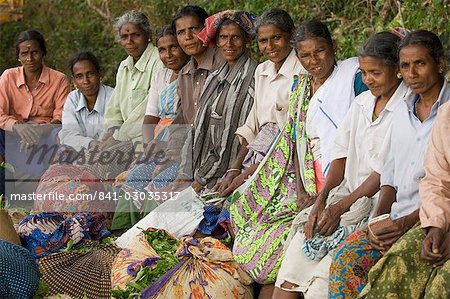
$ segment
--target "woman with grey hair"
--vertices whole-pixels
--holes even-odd
[[[114,144],[117,141],[141,141],[142,131],[142,125],[146,109],[147,99],[153,75],[158,70],[162,68],[162,64],[159,58],[158,50],[151,42],[152,33],[149,21],[147,17],[143,12],[133,10],[127,12],[116,20],[114,27],[117,35],[118,41],[128,55],[126,59],[122,61],[118,69],[115,88],[108,105],[105,115],[105,124],[106,132],[103,137],[103,141],[108,145]]]

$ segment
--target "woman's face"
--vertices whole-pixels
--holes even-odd
[[[159,53],[159,56],[165,67],[174,71],[178,71],[186,64],[189,59],[188,55],[184,53],[180,46],[178,45],[177,38],[173,35],[166,35],[158,39],[157,45]]]
[[[128,55],[132,57],[135,62],[138,61],[141,56],[145,50],[149,42],[149,36],[138,26],[132,23],[127,23],[121,26],[119,33],[120,43],[125,50]]]
[[[221,50],[225,59],[226,59],[229,65],[234,65],[235,63],[241,56],[246,50],[246,45],[248,42],[246,35],[242,29],[239,25],[233,22],[221,26],[220,31],[217,36],[217,40],[216,44]]]
[[[263,54],[266,57],[275,64],[276,69],[279,70],[287,57],[291,51],[290,42],[290,35],[280,29],[276,26],[272,24],[262,25],[264,26],[259,27],[257,34],[258,45],[259,49]]]
[[[80,60],[74,64],[72,69],[73,77],[73,81],[75,85],[81,92],[85,97],[96,97],[98,93],[100,86],[100,75],[91,61],[87,60]]]
[[[198,18],[194,16],[185,16],[180,18],[175,22],[176,34],[178,43],[183,50],[187,55],[195,57],[195,56],[200,55],[206,51],[206,47],[204,47],[202,41],[198,39],[197,35],[203,29],[204,25],[200,22]]]
[[[301,41],[296,44],[296,49],[297,55],[299,60],[303,66],[314,78],[323,80],[327,78],[332,73],[335,62],[335,55],[334,57],[335,49],[334,45],[330,44],[330,42],[323,38],[319,37],[312,37],[305,40]]]
[[[397,67],[390,66],[381,59],[369,56],[359,57],[359,63],[363,81],[367,86],[371,92],[375,97],[385,97],[388,99],[392,96],[398,86],[399,80],[397,77],[398,69]]]
[[[44,53],[40,48],[39,43],[35,40],[30,40],[22,42],[18,45],[19,51],[18,58],[26,73],[31,73],[40,71],[43,63]]]
[[[430,54],[429,50],[424,45],[409,45],[402,48],[399,53],[400,65],[400,71],[405,81],[415,93],[422,95],[439,86],[442,79],[439,70],[444,67],[444,62],[437,63]]]

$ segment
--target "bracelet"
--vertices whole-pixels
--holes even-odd
[[[227,174],[230,172],[237,171],[237,172],[241,172],[241,169],[233,168],[229,169],[224,173]]]

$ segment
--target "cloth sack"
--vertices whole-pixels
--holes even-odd
[[[203,218],[204,204],[191,186],[182,191],[172,200],[167,201],[157,207],[137,223],[130,229],[120,236],[116,241],[116,245],[121,248],[129,248],[132,241],[142,230],[151,227],[160,229],[164,229],[178,238],[186,235],[190,235],[194,234]]]

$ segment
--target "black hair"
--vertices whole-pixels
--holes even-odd
[[[401,38],[395,34],[390,32],[381,32],[373,35],[366,41],[359,51],[359,57],[365,57],[370,56],[382,60],[386,64],[393,67],[398,67],[399,63],[398,48]]]
[[[20,51],[19,46],[22,42],[33,40],[37,41],[39,45],[40,50],[44,53],[44,57],[47,53],[46,43],[42,34],[36,30],[32,29],[30,29],[20,33],[17,39],[15,45],[17,58],[18,56]]]
[[[417,30],[419,31],[409,32],[401,42],[399,46],[399,53],[402,48],[411,45],[421,45],[427,48],[431,56],[438,65],[444,56],[444,52],[442,44],[438,36],[431,31],[423,30]]]
[[[80,52],[73,54],[68,63],[70,71],[71,71],[72,75],[74,75],[73,70],[74,65],[78,62],[81,61],[90,61],[93,65],[97,72],[100,73],[100,64],[96,56],[91,52],[87,51],[82,51],[84,52]]]
[[[208,15],[208,13],[202,8],[198,6],[192,5],[187,5],[189,6],[185,6],[178,10],[175,16],[172,21],[172,30],[176,33],[176,29],[175,25],[177,20],[183,17],[190,16],[197,17],[199,21],[203,26]]]
[[[333,41],[329,30],[326,24],[320,21],[316,20],[306,20],[308,21],[303,21],[297,29],[295,33],[293,41],[295,45],[300,42],[306,40],[310,38],[323,38],[329,45],[333,47]]]

